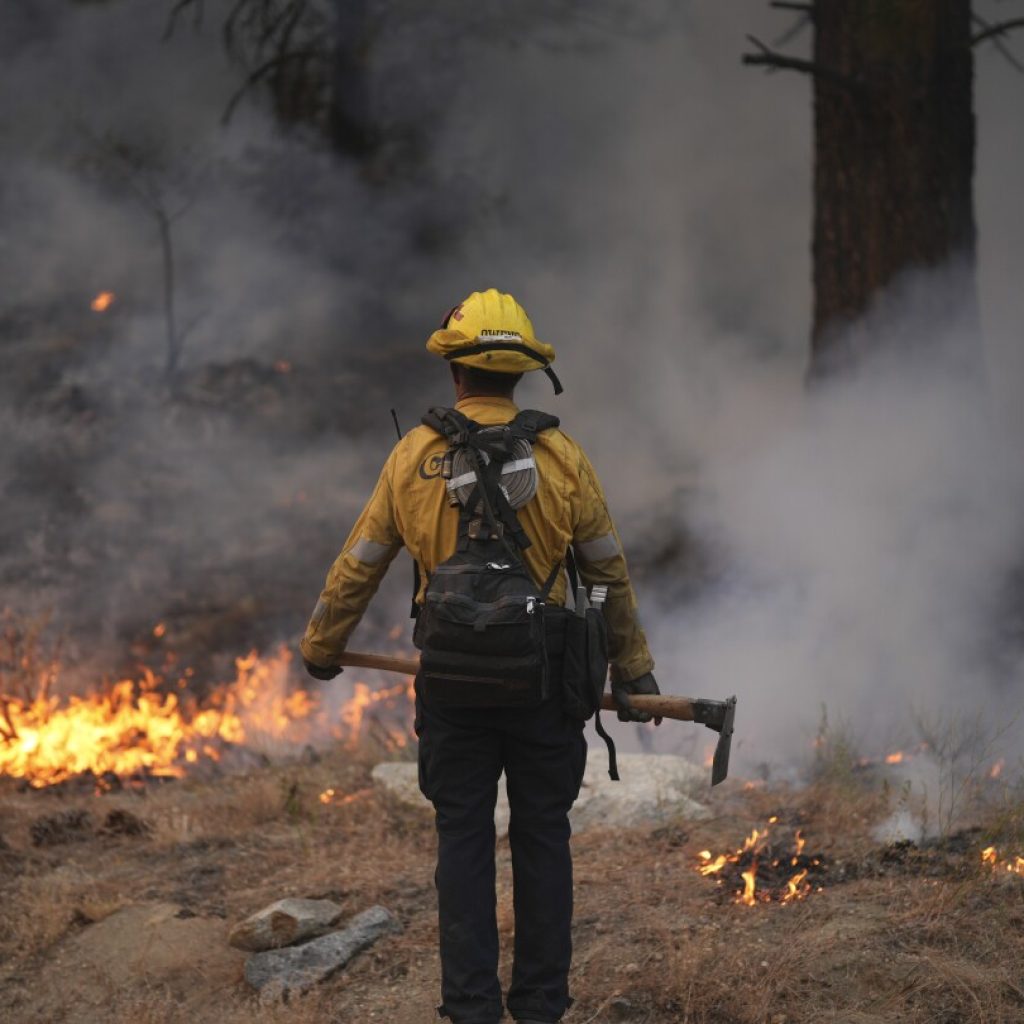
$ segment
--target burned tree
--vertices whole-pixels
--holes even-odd
[[[945,308],[932,310],[939,321],[976,324],[975,263],[976,235],[972,188],[974,165],[973,46],[987,40],[998,41],[1018,20],[988,26],[972,15],[968,0],[832,0],[812,3],[774,3],[774,7],[797,11],[814,29],[813,57],[809,61],[786,56],[752,38],[756,51],[743,56],[744,64],[804,72],[812,76],[814,92],[814,202],[813,257],[814,305],[811,345],[811,373],[815,376],[856,359],[870,342],[865,332],[855,335],[845,329],[908,271],[931,268],[946,275],[937,294]]]
[[[458,82],[452,59],[462,45],[476,46],[481,40],[512,49],[526,42],[565,50],[602,46],[610,39],[623,36],[650,38],[674,23],[673,3],[667,2],[664,11],[645,13],[629,0],[522,0],[514,5],[497,0],[481,0],[469,5],[452,0],[424,4],[367,0],[231,0],[224,12],[216,8],[224,49],[242,74],[239,84],[225,104],[224,121],[228,121],[244,98],[260,93],[268,97],[275,116],[282,125],[311,127],[340,155],[359,163],[369,180],[378,184],[398,178],[420,176],[429,153],[433,125]],[[180,24],[190,23],[197,32],[205,25],[207,0],[170,0],[165,39],[172,36]],[[380,70],[381,50],[407,48],[401,71],[390,84]],[[408,77],[418,82],[396,101],[395,84]]]

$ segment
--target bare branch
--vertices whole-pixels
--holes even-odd
[[[991,41],[998,52],[1019,72],[1024,73],[1024,65],[1018,60],[1016,56],[1001,40],[998,34],[991,37]],[[981,26],[983,30],[988,30],[992,28],[992,24],[977,14],[972,13],[972,22],[977,25]]]
[[[981,32],[975,34],[971,39],[971,45],[975,46],[989,39],[1000,37],[1015,29],[1024,27],[1024,17],[991,24]]]
[[[198,31],[202,26],[205,11],[204,6],[205,0],[177,0],[169,15],[162,38],[165,42],[172,37],[178,19],[189,7],[193,7],[193,28]]]
[[[803,14],[782,35],[772,41],[773,47],[778,48],[786,45],[798,36],[806,28],[813,25],[813,16],[810,14]]]
[[[253,70],[247,77],[245,81],[236,91],[229,100],[221,119],[223,124],[228,124],[237,106],[247,93],[264,78],[272,72],[290,63],[309,61],[325,61],[327,57],[323,51],[312,48],[289,53],[285,53],[268,60]]]
[[[788,2],[788,0],[772,0],[769,6],[775,9],[788,10],[804,12],[808,14],[813,14],[815,6],[813,2]]]
[[[772,50],[754,36],[747,36],[748,40],[758,49],[758,53],[742,54],[743,65],[764,66],[769,72],[780,69],[799,71],[849,90],[858,90],[862,87],[859,82],[841,73],[812,61],[785,56]]]

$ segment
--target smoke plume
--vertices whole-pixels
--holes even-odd
[[[525,381],[520,403],[557,412],[597,465],[632,560],[663,690],[740,698],[737,753],[745,764],[791,758],[806,747],[822,703],[877,736],[921,707],[1014,714],[1020,681],[1012,576],[1021,554],[1020,288],[1024,147],[1012,94],[1021,85],[991,54],[978,55],[978,202],[983,340],[974,337],[978,374],[963,374],[943,361],[949,325],[930,321],[927,274],[902,282],[873,321],[873,330],[910,332],[921,344],[809,393],[804,387],[810,300],[811,90],[801,75],[763,77],[738,63],[747,32],[770,39],[786,27],[764,4],[636,5],[629,18],[609,3],[599,18],[567,4],[564,18],[526,7],[504,33],[490,5],[469,26],[444,5],[382,38],[371,60],[372,91],[386,121],[419,124],[417,147],[384,183],[303,130],[280,128],[258,90],[220,123],[242,73],[224,54],[218,32],[225,5],[207,3],[204,24],[163,37],[170,4],[37,2],[8,4],[0,14],[0,120],[7,149],[0,177],[0,343],[3,347],[1,601],[28,613],[51,607],[82,666],[108,667],[162,619],[179,639],[221,657],[294,639],[391,443],[390,406],[406,428],[449,393],[445,367],[431,364],[421,345],[444,311],[470,291],[495,285],[521,298],[542,337],[555,345],[566,394],[555,401],[543,379]],[[164,269],[156,208],[172,216],[176,328],[184,333],[179,384],[167,385]],[[356,639],[370,647],[407,617],[408,580],[399,562]],[[89,309],[101,289],[118,296],[107,314]],[[661,728],[664,750],[692,742]]]

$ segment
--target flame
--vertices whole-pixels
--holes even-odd
[[[786,883],[787,891],[782,897],[783,904],[798,899],[810,891],[810,887],[805,881],[808,874],[808,869],[803,869],[795,874]]]
[[[994,873],[1003,871],[1014,874],[1024,876],[1024,856],[1016,855],[1012,858],[1001,859],[995,846],[991,846],[981,851],[982,863],[991,869]]]
[[[723,885],[730,876],[722,877],[722,872],[730,865],[738,865],[749,860],[749,866],[739,874],[745,886],[734,893],[735,902],[749,906],[774,900],[786,904],[804,898],[814,889],[807,879],[809,873],[808,860],[802,857],[806,842],[801,830],[795,830],[793,853],[779,856],[773,854],[767,842],[772,827],[778,824],[778,816],[772,816],[763,830],[755,827],[734,852],[715,855],[708,849],[699,851],[696,869],[704,877],[716,876],[717,884]],[[769,860],[771,869],[779,869],[785,861],[796,870],[784,884],[784,889],[774,891],[770,888],[758,890],[757,877],[759,864]],[[820,860],[809,861],[811,866],[819,866]]]
[[[993,764],[989,772],[989,778],[994,780],[999,778],[1001,775],[1005,766],[1005,762],[1004,759],[1000,759]]]
[[[148,669],[139,680],[123,679],[100,692],[63,699],[50,694],[48,685],[41,685],[34,699],[0,696],[0,774],[24,779],[35,788],[55,784],[85,772],[127,778],[142,775],[180,777],[202,761],[218,762],[233,744],[276,753],[299,750],[311,743],[334,739],[354,746],[367,729],[375,725],[377,738],[393,748],[407,745],[412,681],[377,692],[358,682],[353,696],[336,715],[329,715],[317,694],[294,688],[290,672],[291,653],[283,647],[275,656],[261,658],[255,651],[235,660],[236,679],[217,688],[201,705],[187,691],[188,670],[177,682],[177,692],[171,692],[164,680]],[[402,725],[366,718],[368,708],[401,708]]]
[[[160,622],[153,627],[152,634],[155,638],[159,639],[165,636],[167,630],[166,623]]]
[[[388,688],[373,691],[364,683],[356,682],[353,696],[342,709],[340,716],[350,747],[357,743],[361,733],[367,710],[382,702],[394,701],[404,696],[411,705],[415,698],[413,681],[411,676],[407,681]],[[400,748],[407,746],[409,739],[408,730],[404,731],[383,725],[389,745]]]
[[[364,798],[372,792],[372,787],[367,787],[348,794],[338,795],[333,788],[328,788],[319,795],[320,802],[325,805],[344,806],[355,802]]]
[[[712,859],[712,854],[706,850],[700,852],[699,856],[707,862],[697,868],[702,875],[706,876],[718,873],[723,869],[728,862],[728,857],[724,853]]]
[[[903,751],[896,751],[885,756],[885,763],[891,765],[901,764],[905,760],[906,756]]]
[[[755,828],[748,837],[744,841],[742,848],[737,852],[742,853],[756,848],[758,844],[758,840],[764,838],[767,834],[767,828],[763,833]]]
[[[749,870],[742,873],[741,877],[743,878],[745,885],[744,891],[740,899],[745,905],[751,906],[755,904],[756,900],[756,877],[757,865],[756,860]]]
[[[116,297],[114,293],[109,291],[102,291],[93,298],[90,304],[92,311],[99,313],[105,312],[113,303]]]

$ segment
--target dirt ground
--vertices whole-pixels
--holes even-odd
[[[371,756],[337,751],[313,764],[271,767],[211,782],[184,781],[108,795],[45,791],[22,791],[0,779],[0,1021],[9,1022],[174,1024],[303,1022],[428,1024],[438,999],[432,824],[428,814],[394,805],[370,787]],[[714,793],[711,820],[623,830],[592,831],[574,838],[576,874],[575,958],[570,987],[577,999],[566,1024],[597,1022],[759,1024],[907,1022],[937,1024],[1024,1022],[1024,877],[984,866],[980,851],[995,840],[1019,846],[1024,818],[1018,806],[1005,803],[977,828],[929,845],[882,848],[870,838],[871,826],[890,809],[886,788],[832,779],[801,789],[747,788],[732,779]],[[284,895],[338,899],[351,914],[379,902],[397,914],[404,931],[379,942],[315,992],[284,1005],[261,1005],[242,980],[243,955],[226,944],[230,924]],[[736,904],[731,891],[698,874],[699,851],[730,852],[772,816],[780,836],[799,830],[822,863],[820,890],[795,903]],[[508,842],[499,840],[499,919],[504,948],[510,947],[512,924]]]

